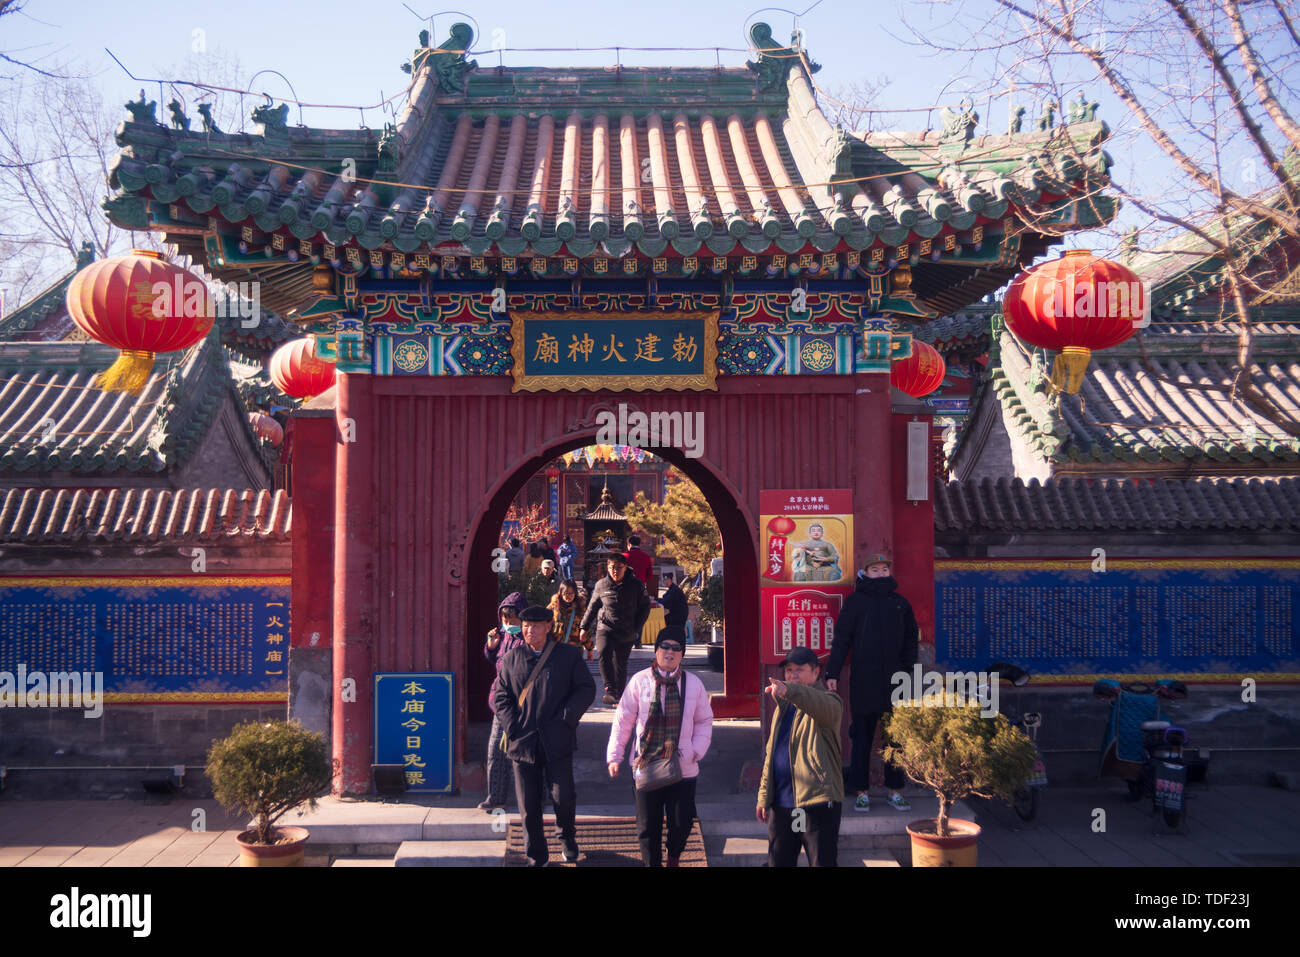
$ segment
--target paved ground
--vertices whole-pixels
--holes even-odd
[[[1122,783],[1099,783],[1095,788],[1046,788],[1037,820],[1025,826],[1006,805],[981,801],[970,802],[983,829],[978,855],[982,866],[1184,866],[1300,864],[1300,794],[1276,788],[1227,786],[1216,782],[1211,789],[1190,791],[1188,834],[1153,833],[1153,818],[1139,806],[1127,803]],[[178,799],[166,805],[147,805],[140,801],[5,801],[0,795],[0,866],[229,866],[237,862],[236,836],[244,824],[228,817],[215,802]],[[400,803],[325,800],[319,814],[285,820],[336,835],[330,839],[343,842],[363,824],[376,843],[388,840],[376,826],[397,834],[430,827],[432,821],[458,821],[480,828],[485,815],[471,810],[483,795],[469,793],[446,798],[408,799]],[[737,815],[747,814],[748,802],[737,788],[743,763],[759,757],[757,721],[717,721],[713,745],[702,767],[698,803],[737,806]],[[580,729],[580,758],[575,765],[581,812],[633,813],[629,776],[611,782],[604,770],[604,748],[614,710],[597,702]],[[691,648],[689,664],[712,691],[721,691],[721,676],[707,670],[701,648]],[[470,748],[485,748],[487,727],[472,730]],[[649,652],[637,650],[629,667],[634,670],[649,664]],[[880,806],[870,815],[894,818],[898,813]],[[200,810],[205,830],[192,830]]]

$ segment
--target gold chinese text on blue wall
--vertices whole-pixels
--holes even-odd
[[[513,313],[511,327],[514,391],[643,390],[716,390],[718,319],[717,312],[674,312],[612,316],[568,315]]]

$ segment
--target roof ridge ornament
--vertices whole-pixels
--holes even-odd
[[[156,109],[156,101],[147,101],[143,87],[140,91],[138,101],[128,101],[125,105],[131,116],[133,122],[142,123],[157,124]]]
[[[1068,103],[1068,123],[1072,124],[1095,121],[1099,104],[1096,100],[1089,102],[1081,88],[1078,101]]]
[[[959,141],[963,147],[973,138],[975,128],[979,121],[979,116],[969,95],[965,95],[960,102],[959,109],[955,110],[945,107],[941,111],[943,126],[940,142],[945,143]]]
[[[473,29],[470,25],[463,22],[457,22],[451,26],[449,38],[438,48],[432,52],[432,68],[437,78],[441,90],[446,93],[460,94],[465,92],[465,75],[478,67],[477,61],[467,60],[467,51],[471,48],[474,36]]]
[[[747,61],[746,66],[758,75],[758,92],[768,92],[778,89],[784,82],[790,68],[799,64],[802,59],[806,59],[810,73],[817,73],[822,67],[802,53],[802,47],[796,44],[802,34],[797,30],[792,34],[791,46],[780,46],[774,39],[770,25],[763,22],[757,22],[750,28],[750,39],[758,55],[758,61]]]

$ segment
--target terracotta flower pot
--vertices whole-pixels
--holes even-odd
[[[309,836],[308,830],[301,827],[286,826],[275,828],[273,832],[279,843],[271,844],[259,844],[253,843],[256,837],[256,829],[247,830],[236,836],[240,851],[240,865],[244,867],[278,867],[303,866],[305,844]]]
[[[981,828],[973,822],[957,819],[949,819],[950,837],[940,837],[937,833],[937,819],[914,820],[907,828],[911,841],[913,867],[928,867],[977,866],[977,843]]]

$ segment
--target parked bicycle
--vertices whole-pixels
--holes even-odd
[[[1021,712],[1014,708],[1000,707],[1001,711],[1013,725],[1024,731],[1033,743],[1035,751],[1035,761],[1033,769],[1025,784],[1014,793],[1011,805],[1018,817],[1025,822],[1030,822],[1037,816],[1040,802],[1040,793],[1048,784],[1047,772],[1037,740],[1038,730],[1042,722],[1042,712]],[[1031,675],[1022,668],[1004,661],[998,661],[989,666],[988,671],[999,675],[1000,681],[1005,681],[1016,687],[1022,687],[1029,683]]]

